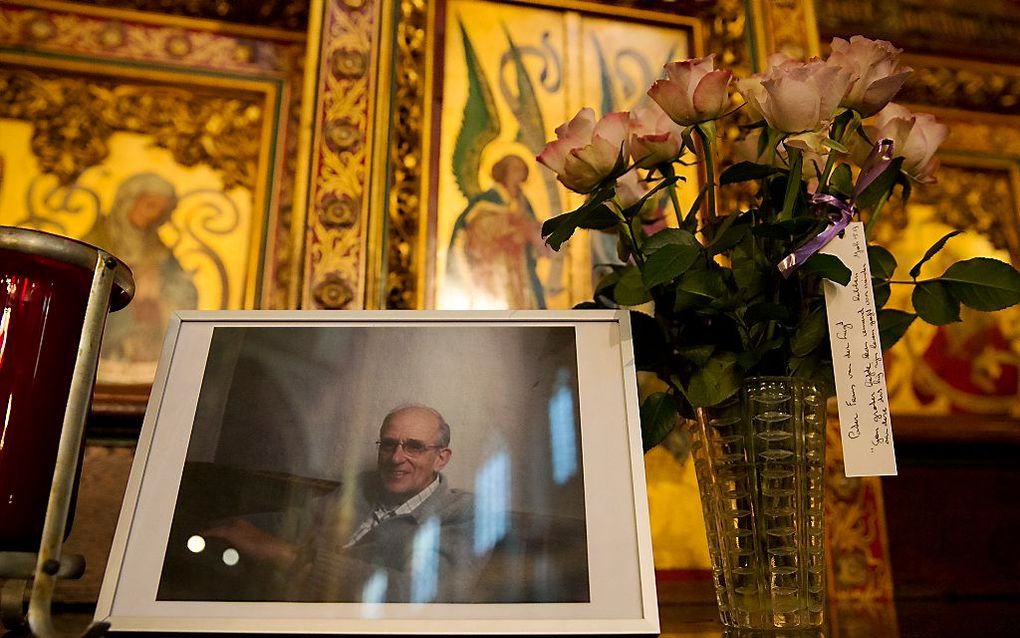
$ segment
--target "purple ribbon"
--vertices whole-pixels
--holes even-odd
[[[892,161],[893,141],[888,138],[883,138],[873,148],[863,166],[850,201],[845,202],[832,195],[816,193],[811,198],[811,203],[815,208],[830,207],[838,212],[829,214],[834,217],[829,225],[813,238],[780,261],[777,267],[786,279],[795,270],[846,228],[856,212],[855,202],[862,192],[882,174]]]

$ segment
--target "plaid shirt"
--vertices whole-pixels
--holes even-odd
[[[352,535],[342,548],[347,549],[353,546],[373,529],[384,521],[395,517],[412,513],[438,489],[441,481],[441,475],[437,475],[437,478],[424,489],[396,507],[387,507],[378,503],[372,512]]]

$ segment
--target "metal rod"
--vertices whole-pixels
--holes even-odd
[[[51,606],[57,573],[60,568],[61,549],[72,495],[89,402],[94,382],[102,338],[109,307],[117,262],[110,254],[99,250],[84,319],[80,341],[61,432],[53,481],[50,492],[29,607],[29,625],[32,633],[40,638],[56,637],[52,621]]]

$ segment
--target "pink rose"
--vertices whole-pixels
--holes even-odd
[[[649,185],[641,180],[640,176],[636,170],[630,170],[616,180],[616,198],[622,209],[630,208],[639,202],[650,190]],[[663,204],[667,201],[665,191],[661,191],[646,200],[638,213],[641,219],[642,227],[646,234],[650,235],[667,227]]]
[[[732,75],[730,71],[714,70],[714,54],[705,57],[670,63],[664,66],[668,78],[655,82],[647,93],[668,115],[675,122],[683,126],[688,126],[716,119],[725,114],[730,104],[728,88]]]
[[[936,121],[934,115],[922,113],[911,113],[908,109],[891,102],[879,112],[871,125],[865,127],[870,139],[876,142],[884,137],[893,140],[893,155],[905,157],[902,169],[911,178],[922,183],[932,183],[936,181],[934,175],[941,163],[934,156],[935,152],[948,136],[948,127]],[[856,155],[865,156],[870,149],[858,147]]]
[[[621,207],[625,209],[630,207],[637,203],[645,194],[648,190],[644,183],[641,182],[637,171],[631,170],[619,177],[616,182],[616,198]]]
[[[586,106],[572,119],[555,129],[557,139],[548,143],[537,157],[538,161],[555,172],[559,181],[570,190],[584,194],[592,191],[607,178],[620,171],[629,157],[629,117],[627,112],[610,113],[596,122],[594,111]]]
[[[655,103],[649,100],[643,100],[630,114],[630,152],[638,167],[647,168],[674,161],[680,155],[682,144],[682,129]]]
[[[759,128],[751,131],[743,138],[734,143],[734,160],[738,162],[744,161],[764,165],[770,165],[777,168],[789,169],[789,154],[784,145],[780,144],[773,154],[771,164],[769,160],[769,153],[767,147],[762,153],[758,153],[759,143],[763,130]],[[809,191],[815,191],[818,180],[824,169],[828,156],[829,149],[823,147],[821,152],[816,152],[809,149],[803,151],[802,179],[809,183]]]
[[[760,113],[771,127],[783,133],[792,134],[812,133],[826,128],[831,121],[850,84],[850,73],[840,68],[816,60],[806,63],[786,61],[773,66],[766,72],[738,82],[738,89],[753,111]]]
[[[850,72],[852,85],[840,104],[845,107],[856,110],[864,117],[873,115],[885,107],[900,89],[912,70],[908,67],[900,67],[897,61],[902,50],[895,47],[888,41],[870,39],[857,35],[848,41],[837,37],[833,39],[831,46],[832,51],[826,63],[831,66],[838,66]]]

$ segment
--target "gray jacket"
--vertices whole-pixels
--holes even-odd
[[[391,518],[381,522],[349,548],[342,548],[348,538],[337,538],[338,534],[324,531],[315,538],[310,547],[311,560],[302,579],[300,600],[354,602],[468,602],[473,594],[473,581],[481,564],[474,551],[474,501],[472,493],[450,488],[442,478],[437,490],[412,513]],[[360,507],[368,516],[373,501],[370,483]]]

